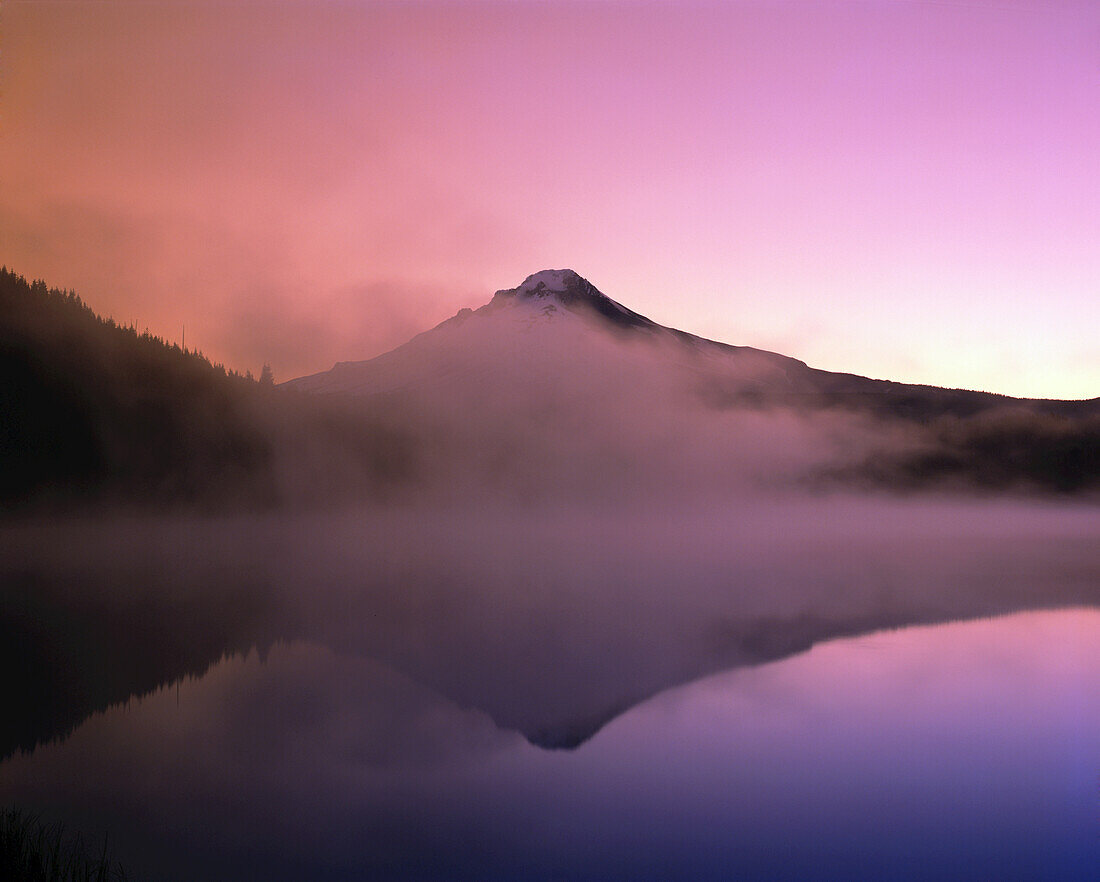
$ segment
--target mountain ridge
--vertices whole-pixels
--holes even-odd
[[[794,356],[758,348],[718,341],[658,323],[614,300],[573,269],[549,269],[532,273],[517,287],[497,290],[489,301],[478,308],[462,308],[455,314],[393,349],[367,359],[338,361],[329,369],[289,380],[279,385],[311,392],[358,392],[339,381],[355,372],[369,372],[372,365],[393,357],[410,345],[420,345],[440,333],[456,329],[470,321],[497,316],[511,307],[529,310],[528,323],[554,321],[557,317],[570,314],[585,318],[624,339],[638,338],[666,342],[674,341],[696,355],[754,360],[759,365],[769,365],[786,375],[787,383],[777,385],[775,376],[768,390],[756,389],[731,396],[712,386],[707,393],[711,400],[728,404],[741,403],[763,392],[823,397],[825,404],[837,404],[850,397],[896,393],[923,393],[949,399],[930,410],[967,415],[993,404],[1013,403],[1058,411],[1071,409],[1100,414],[1100,398],[1074,400],[1018,398],[999,393],[867,377],[855,373],[814,368]]]
[[[0,512],[110,505],[250,509],[436,494],[454,501],[487,488],[528,499],[644,492],[733,492],[741,481],[911,492],[925,489],[1069,493],[1100,491],[1100,401],[1046,401],[912,385],[816,370],[789,356],[715,342],[656,324],[618,304],[572,271],[544,271],[371,360],[339,363],[331,370],[272,388],[230,374],[190,353],[97,316],[74,295],[0,271],[0,356],[6,373],[0,394],[10,417],[1,429]]]
[[[488,475],[497,475],[500,463],[528,461],[538,449],[540,461],[570,473],[578,462],[601,462],[617,473],[633,470],[629,485],[688,461],[711,463],[699,473],[761,475],[771,470],[765,462],[746,464],[748,451],[802,451],[802,472],[791,462],[779,468],[787,480],[904,490],[966,486],[991,491],[1023,486],[1064,493],[1100,486],[1100,399],[1073,401],[1013,398],[995,393],[910,384],[818,369],[788,355],[711,340],[658,324],[613,300],[573,270],[545,270],[529,275],[518,287],[499,290],[478,309],[466,309],[388,352],[287,382],[285,388],[346,401],[353,407],[396,407],[440,438],[463,439],[469,456]],[[557,484],[523,465],[524,479],[532,484]],[[563,455],[587,437],[584,455]],[[649,467],[642,466],[641,450],[649,450]]]

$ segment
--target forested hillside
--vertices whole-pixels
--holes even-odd
[[[378,487],[400,476],[407,464],[408,449],[399,438],[376,423],[273,388],[270,382],[255,381],[152,335],[98,316],[74,292],[48,288],[42,280],[31,283],[6,268],[0,271],[0,499],[3,508],[98,503],[248,507],[269,506],[304,488],[287,474],[292,461],[304,468],[318,494],[330,487],[360,487],[357,476]],[[334,473],[342,458],[354,460],[358,471]]]

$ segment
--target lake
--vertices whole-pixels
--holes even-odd
[[[5,535],[5,651],[26,666],[18,685],[8,684],[8,755],[0,766],[0,801],[40,812],[97,842],[104,836],[132,879],[1094,879],[1100,862],[1100,629],[1094,517],[1088,509],[967,507],[916,513],[912,507],[831,508],[744,512],[719,530],[712,512],[691,521],[594,521],[559,512],[489,553],[485,538],[504,529],[505,519],[466,524],[396,514],[389,523],[275,521],[246,535],[241,521],[150,526],[49,525]],[[69,556],[39,553],[63,531]],[[790,525],[813,521],[814,545]]]

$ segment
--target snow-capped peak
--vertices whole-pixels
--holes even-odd
[[[491,306],[499,306],[506,303],[525,303],[549,301],[572,311],[588,309],[592,310],[613,324],[625,328],[643,327],[654,330],[657,326],[649,320],[627,309],[601,292],[587,280],[571,269],[546,269],[530,275],[517,288],[500,290],[495,293]]]
[[[549,269],[529,275],[516,290],[519,295],[538,296],[553,293],[565,293],[569,290],[587,282],[574,271],[570,269],[555,270]]]
[[[604,297],[601,293],[585,279],[571,269],[548,269],[531,274],[517,287],[496,292],[495,298],[504,299],[513,298],[521,300],[554,298],[566,302],[587,297]]]

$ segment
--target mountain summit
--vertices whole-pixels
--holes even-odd
[[[549,268],[528,276],[517,288],[499,290],[494,295],[489,307],[512,303],[556,304],[567,309],[577,311],[592,311],[620,328],[643,328],[656,331],[661,327],[645,317],[633,312],[600,291],[590,282],[571,269],[554,270]]]
[[[497,291],[494,297],[505,299],[512,297],[521,299],[554,297],[564,303],[585,298],[607,298],[587,280],[571,269],[554,270],[548,269],[532,274],[525,279],[523,283],[515,288]]]
[[[566,364],[584,371],[569,373],[581,385],[602,381],[615,384],[640,383],[687,369],[695,380],[700,370],[709,375],[717,368],[727,378],[732,367],[738,383],[790,392],[808,369],[802,361],[766,351],[720,343],[661,325],[613,300],[572,269],[546,269],[530,275],[516,288],[497,290],[490,301],[477,309],[462,308],[457,314],[393,350],[369,360],[337,363],[331,370],[289,381],[286,385],[302,391],[362,395],[410,391],[430,386],[457,395],[484,398],[507,382],[510,387],[537,374],[556,377],[559,385],[564,381]]]

